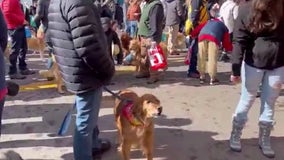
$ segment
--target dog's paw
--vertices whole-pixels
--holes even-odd
[[[64,92],[62,88],[59,88],[58,91],[59,94],[65,94],[65,90]]]
[[[117,151],[120,152],[122,151],[122,148],[120,144],[117,148]]]

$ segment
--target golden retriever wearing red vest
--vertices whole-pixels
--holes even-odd
[[[125,90],[120,92],[119,96],[123,99],[122,100],[116,99],[115,102],[115,106],[114,110],[116,125],[118,130],[119,150],[121,153],[121,160],[130,160],[130,153],[132,145],[139,145],[147,158],[147,160],[153,160],[154,138],[153,132],[154,130],[154,123],[153,119],[155,115],[160,115],[162,111],[162,107],[160,106],[160,102],[157,97],[151,94],[145,94],[140,97],[134,92],[130,90]],[[129,99],[131,101],[125,101]]]

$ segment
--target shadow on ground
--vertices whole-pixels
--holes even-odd
[[[242,139],[244,149],[243,152],[239,153],[232,152],[228,147],[228,140],[223,141],[215,140],[213,137],[218,134],[213,132],[195,131],[190,131],[178,129],[160,128],[155,128],[155,141],[154,158],[158,160],[175,160],[173,159],[182,160],[269,160],[263,156],[257,146],[258,140],[254,138],[250,139]],[[283,143],[284,137],[272,137],[272,144],[275,149],[276,153],[276,160],[283,158],[284,154],[281,149],[284,147]],[[111,160],[118,159],[118,153],[115,148],[112,148],[111,151],[107,152],[103,157],[104,160]],[[144,157],[140,150],[132,150],[131,154],[131,158],[137,158],[141,159]],[[73,153],[69,153],[62,156],[63,160],[73,160]]]
[[[242,153],[233,153],[228,148],[228,140],[215,140],[214,138],[218,133],[207,131],[191,131],[189,126],[193,123],[190,119],[178,118],[168,118],[165,115],[154,120],[157,126],[155,129],[155,146],[154,157],[163,160],[171,160],[175,159],[182,160],[250,160],[254,159],[261,160],[267,160],[261,154],[257,145],[257,140],[256,138],[242,140],[244,149]],[[71,104],[62,104],[58,105],[31,105],[27,106],[23,105],[11,106],[5,108],[4,120],[7,120],[17,118],[30,118],[42,116],[42,121],[36,122],[24,122],[26,123],[17,122],[3,125],[3,134],[19,134],[36,133],[27,139],[9,140],[0,143],[1,148],[23,148],[30,147],[34,148],[47,147],[72,147],[72,140],[70,135],[72,135],[73,127],[71,127],[66,137],[48,137],[51,139],[37,139],[54,133],[56,133],[61,122],[61,119],[69,108]],[[110,152],[106,153],[103,159],[106,160],[112,160],[117,159],[118,155],[115,147],[116,135],[117,135],[112,113],[99,117],[99,127],[101,131],[100,137],[104,137],[108,138],[112,141],[113,147]],[[273,147],[275,148],[277,155],[276,159],[279,160],[284,157],[284,152],[282,152],[284,145],[284,137],[273,137],[272,140]],[[143,158],[141,151],[133,150],[131,154],[131,158]],[[66,160],[72,160],[73,156],[72,153],[62,153],[62,158]],[[73,118],[73,126],[74,124],[74,116]]]

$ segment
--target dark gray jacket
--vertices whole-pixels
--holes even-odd
[[[158,43],[160,43],[161,42],[162,34],[164,27],[165,22],[164,15],[163,7],[162,3],[157,3],[159,4],[155,5],[150,9],[149,14],[149,18],[150,34],[148,38],[150,38],[154,41]]]
[[[183,15],[183,8],[182,1],[180,0],[165,0],[164,4],[166,16],[166,26],[170,26],[180,24],[182,13]]]
[[[110,55],[107,51],[107,42],[100,20],[100,16],[95,5],[93,5],[94,1],[90,0],[55,0],[50,3],[48,19],[49,19],[48,27],[48,31],[50,35],[52,44],[53,44],[55,57],[62,75],[64,81],[68,90],[74,93],[82,93],[96,89],[109,82],[114,74],[114,64]]]

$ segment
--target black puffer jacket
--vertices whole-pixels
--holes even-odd
[[[110,55],[107,51],[107,44],[100,20],[100,16],[95,5],[93,5],[94,1],[90,0],[55,0],[50,3],[48,19],[49,18],[48,29],[54,49],[55,56],[67,88],[70,91],[76,93],[83,93],[97,88],[109,82],[114,74],[114,64]]]

